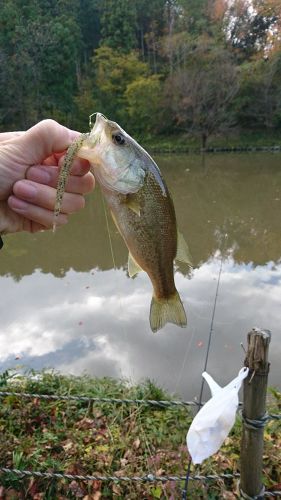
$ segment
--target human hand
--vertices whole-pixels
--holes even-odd
[[[53,223],[53,213],[56,195],[56,189],[59,171],[64,159],[65,151],[72,141],[81,134],[65,127],[52,120],[44,120],[25,132],[8,133],[0,134],[0,234],[21,231],[34,232],[51,228]],[[74,162],[66,187],[66,191],[63,198],[62,209],[57,221],[58,226],[66,223],[68,215],[83,208],[85,203],[83,195],[92,191],[94,184],[94,176],[89,172],[90,166],[88,162],[77,158]]]

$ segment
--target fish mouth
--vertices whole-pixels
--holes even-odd
[[[116,130],[122,130],[117,123],[114,122],[106,118],[102,113],[98,112],[97,112],[92,115],[91,114],[90,120],[93,115],[95,115],[96,116],[94,125],[93,126],[89,136],[90,140],[93,140],[94,143],[99,140],[102,135],[103,134],[104,134],[109,137],[111,137],[113,131]]]
[[[89,123],[91,128],[93,129],[90,131],[94,133],[97,128],[103,123],[104,124],[108,122],[108,120],[103,114],[99,112],[94,112],[96,113],[91,114],[89,118]],[[95,116],[95,122],[92,128],[92,117]]]
[[[102,131],[104,131],[106,135],[111,136],[113,132],[118,132],[116,131],[122,132],[125,136],[129,135],[121,128],[119,124],[107,118],[106,116],[99,112],[96,112],[91,115],[90,114],[89,121],[91,126],[91,119],[94,115],[96,117],[95,122],[91,130],[90,135],[90,136],[94,136],[99,134]]]
[[[85,159],[91,162],[97,161],[97,159],[95,151],[95,147],[100,143],[102,135],[106,130],[108,122],[107,118],[103,114],[99,112],[95,112],[89,116],[89,124],[91,129],[90,133],[86,134],[85,140],[83,142],[81,147],[78,152],[77,156]],[[95,115],[95,122],[92,126],[92,119]]]

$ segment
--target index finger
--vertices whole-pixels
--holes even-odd
[[[90,164],[87,160],[76,157],[74,160],[70,171],[71,175],[83,176],[84,175],[90,170]],[[61,168],[64,162],[65,156],[65,154],[59,158],[58,164],[59,168]]]

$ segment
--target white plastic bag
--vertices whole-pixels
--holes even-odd
[[[229,433],[235,421],[236,412],[239,404],[238,396],[238,392],[241,386],[243,379],[247,377],[249,369],[244,367],[239,372],[238,376],[223,388],[219,386],[209,374],[205,372],[202,375],[207,382],[210,388],[213,397],[204,405],[194,418],[188,431],[186,440],[188,449],[194,464],[200,464],[204,460],[213,454],[216,453]]]

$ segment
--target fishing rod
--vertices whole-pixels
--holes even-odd
[[[220,266],[219,270],[217,283],[212,314],[209,333],[208,342],[203,371],[206,371],[207,369],[208,362],[212,338],[214,329],[213,328],[216,310],[217,306],[217,302],[220,284],[223,264],[223,251],[221,250]],[[191,463],[192,461],[190,457],[188,464],[185,481],[184,488],[182,491],[182,500],[187,500],[188,486],[189,482],[189,478],[191,467]],[[206,379],[202,378],[197,413],[202,406],[202,400],[205,380]],[[227,233],[225,233],[224,238],[224,244],[227,238]]]

